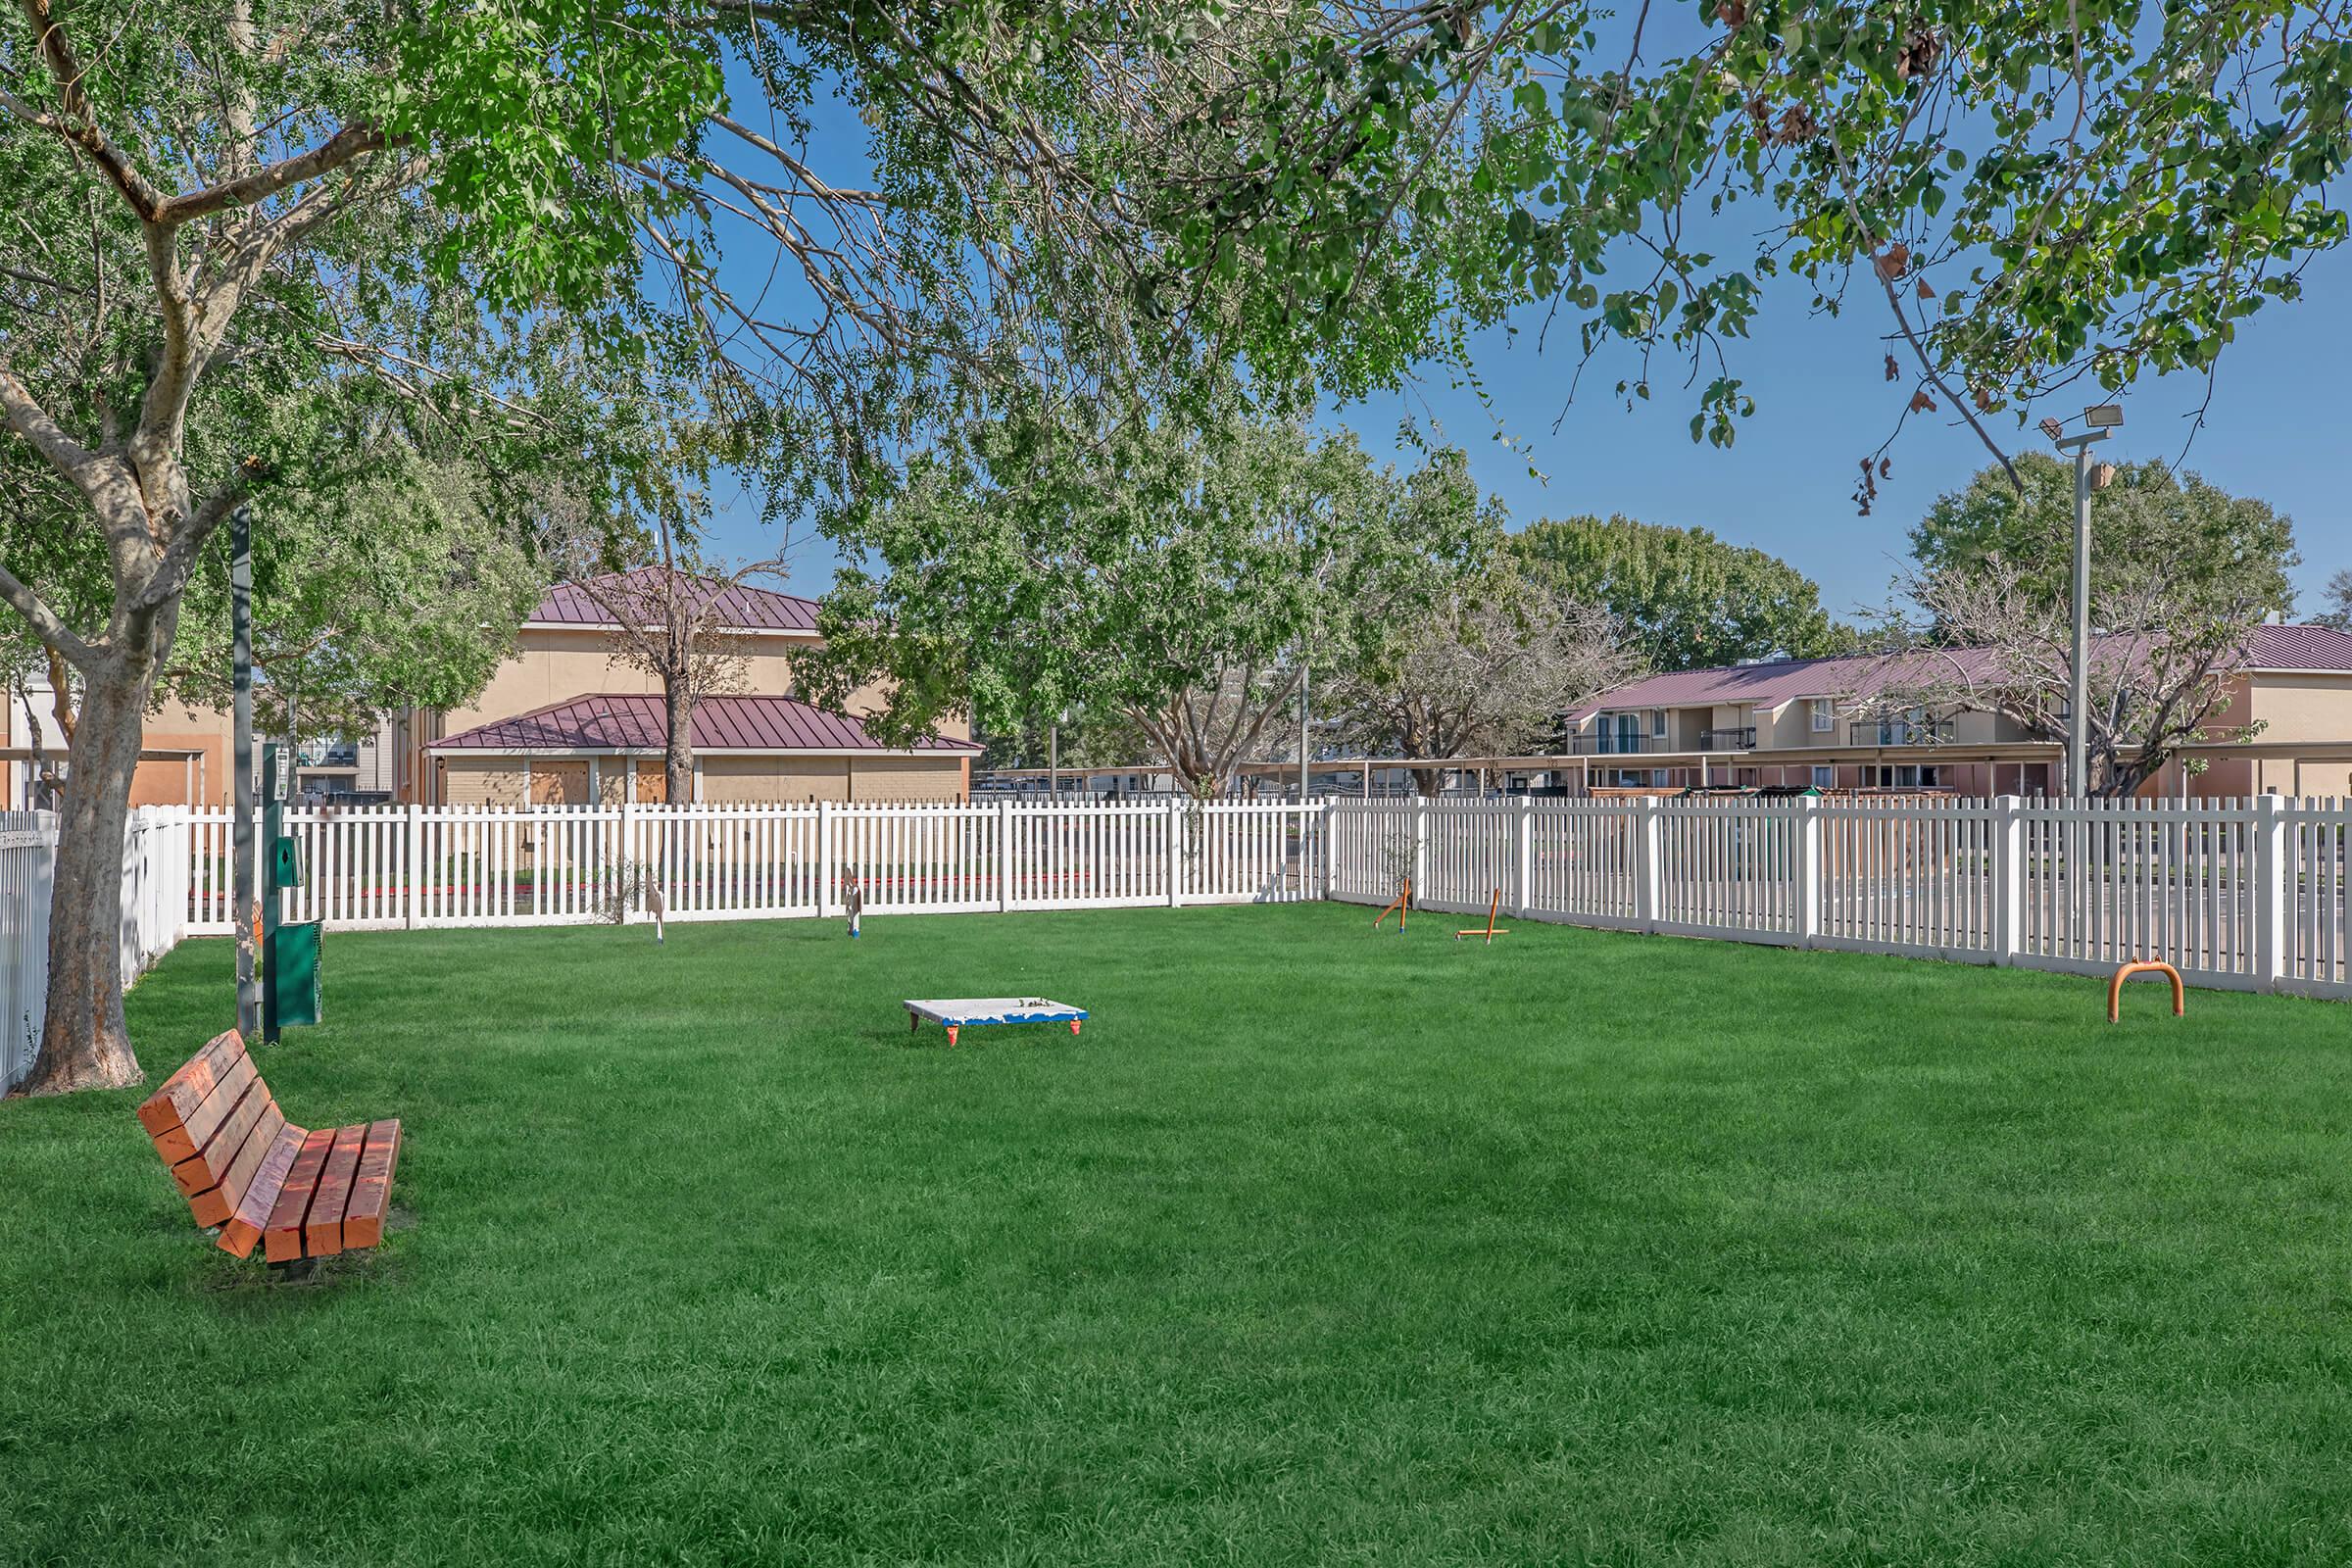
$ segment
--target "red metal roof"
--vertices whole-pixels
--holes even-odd
[[[1605,709],[1661,708],[1721,704],[1779,709],[1789,702],[1814,697],[1864,695],[1886,684],[1890,671],[1877,655],[1774,662],[1674,672],[1647,677],[1612,691],[1575,710],[1569,716],[1578,722]],[[1971,663],[1977,651],[1960,650],[1947,657]]]
[[[2246,666],[2257,671],[2352,672],[2352,634],[2317,624],[2260,625],[2250,634],[2246,648]]]
[[[431,743],[430,751],[660,751],[663,745],[666,719],[662,698],[648,694],[587,695],[526,713],[500,719]],[[868,734],[859,720],[790,698],[771,696],[712,696],[696,704],[691,738],[696,750],[753,752],[853,752],[893,750]],[[962,754],[982,751],[976,743],[930,736],[906,749]]]
[[[1902,666],[1886,663],[1875,655],[1776,662],[1665,673],[1628,684],[1575,710],[1569,718],[1579,722],[1605,709],[1663,708],[1722,704],[1778,709],[1792,701],[1816,697],[1866,696],[1887,685]],[[2352,636],[2324,626],[2263,624],[2249,632],[2244,648],[2244,667],[2252,671],[2352,672]],[[1977,673],[1987,657],[1984,650],[1965,649],[1940,652],[1935,658]]]
[[[716,596],[726,629],[813,632],[816,627],[816,601],[743,584],[725,587],[715,578],[692,579]],[[612,626],[615,618],[589,593],[575,583],[561,583],[549,590],[529,619],[538,622],[591,626]],[[611,596],[652,594],[664,567],[648,566],[596,579]]]

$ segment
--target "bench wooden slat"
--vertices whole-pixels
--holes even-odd
[[[343,1224],[343,1246],[352,1249],[373,1247],[380,1241],[400,1137],[400,1123],[394,1118],[369,1124]]]
[[[265,1255],[270,1262],[289,1261],[303,1256],[303,1227],[336,1133],[334,1129],[318,1129],[307,1134],[272,1209],[265,1233]]]
[[[237,1059],[247,1056],[239,1032],[233,1029],[219,1034],[178,1069],[138,1107],[137,1114],[152,1138],[178,1128],[205,1100]]]
[[[258,1066],[249,1055],[241,1055],[231,1064],[200,1105],[186,1115],[178,1125],[153,1138],[158,1152],[167,1161],[175,1163],[192,1156],[214,1137],[220,1125],[246,1098],[249,1089],[259,1078]]]
[[[273,1101],[265,1105],[216,1188],[191,1200],[200,1224],[224,1225],[243,1203],[258,1170],[286,1122]]]
[[[269,1145],[257,1159],[249,1182],[245,1185],[234,1213],[221,1228],[218,1246],[240,1258],[248,1256],[261,1236],[294,1161],[308,1134],[306,1129],[287,1123],[280,1117]]]
[[[402,1138],[397,1119],[312,1131],[288,1122],[236,1031],[229,1029],[206,1044],[138,1107],[139,1120],[183,1193],[199,1225],[220,1227],[219,1246],[241,1258],[267,1239],[266,1256],[274,1263],[379,1245]]]
[[[197,1152],[172,1165],[172,1173],[182,1192],[192,1197],[219,1186],[244,1142],[272,1099],[266,1085],[256,1078],[248,1083],[234,1108],[228,1111]],[[226,1093],[225,1089],[213,1098],[217,1103]]]
[[[342,1222],[365,1140],[366,1126],[358,1125],[338,1129],[304,1229],[305,1256],[330,1255],[343,1250]]]

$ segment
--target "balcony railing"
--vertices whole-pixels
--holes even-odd
[[[1953,739],[1954,730],[1951,720],[1936,721],[1887,720],[1854,722],[1849,727],[1849,744],[1857,746],[1918,746],[1947,744]]]
[[[1754,749],[1757,744],[1757,727],[1747,726],[1739,728],[1719,729],[1710,728],[1702,731],[1700,749],[1706,751],[1741,751]]]
[[[1571,735],[1568,756],[1601,756],[1638,755],[1664,752],[1672,749],[1669,738],[1653,736],[1643,732],[1630,733],[1610,730]]]

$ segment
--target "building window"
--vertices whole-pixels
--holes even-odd
[[[1829,765],[1814,765],[1811,770],[1811,783],[1813,787],[1821,789],[1834,788],[1836,783],[1836,767]]]
[[[1655,709],[1650,711],[1651,728],[1650,732],[1653,737],[1664,738],[1668,732],[1667,710],[1663,709]]]
[[[1872,787],[1911,789],[1939,787],[1940,767],[1936,765],[1889,765],[1866,766],[1863,771],[1865,782]]]
[[[1833,700],[1826,698],[1815,698],[1810,701],[1811,729],[1812,733],[1829,733],[1833,731],[1835,720]]]

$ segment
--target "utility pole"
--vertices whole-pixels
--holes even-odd
[[[253,766],[253,682],[251,637],[252,562],[250,513],[242,504],[230,513],[232,645],[232,850],[238,1030],[251,1041],[262,1026],[261,990],[256,968],[255,923],[259,876],[255,852]]]
[[[2072,452],[2075,469],[2075,525],[2072,578],[2072,625],[2065,791],[2068,796],[2079,799],[2087,795],[2086,752],[2087,716],[2087,656],[2089,626],[2090,500],[2092,485],[2089,446],[2105,440],[2124,421],[2120,405],[2104,405],[2085,410],[2086,430],[2072,436],[2057,436],[2055,421],[2044,421],[2059,450]]]

